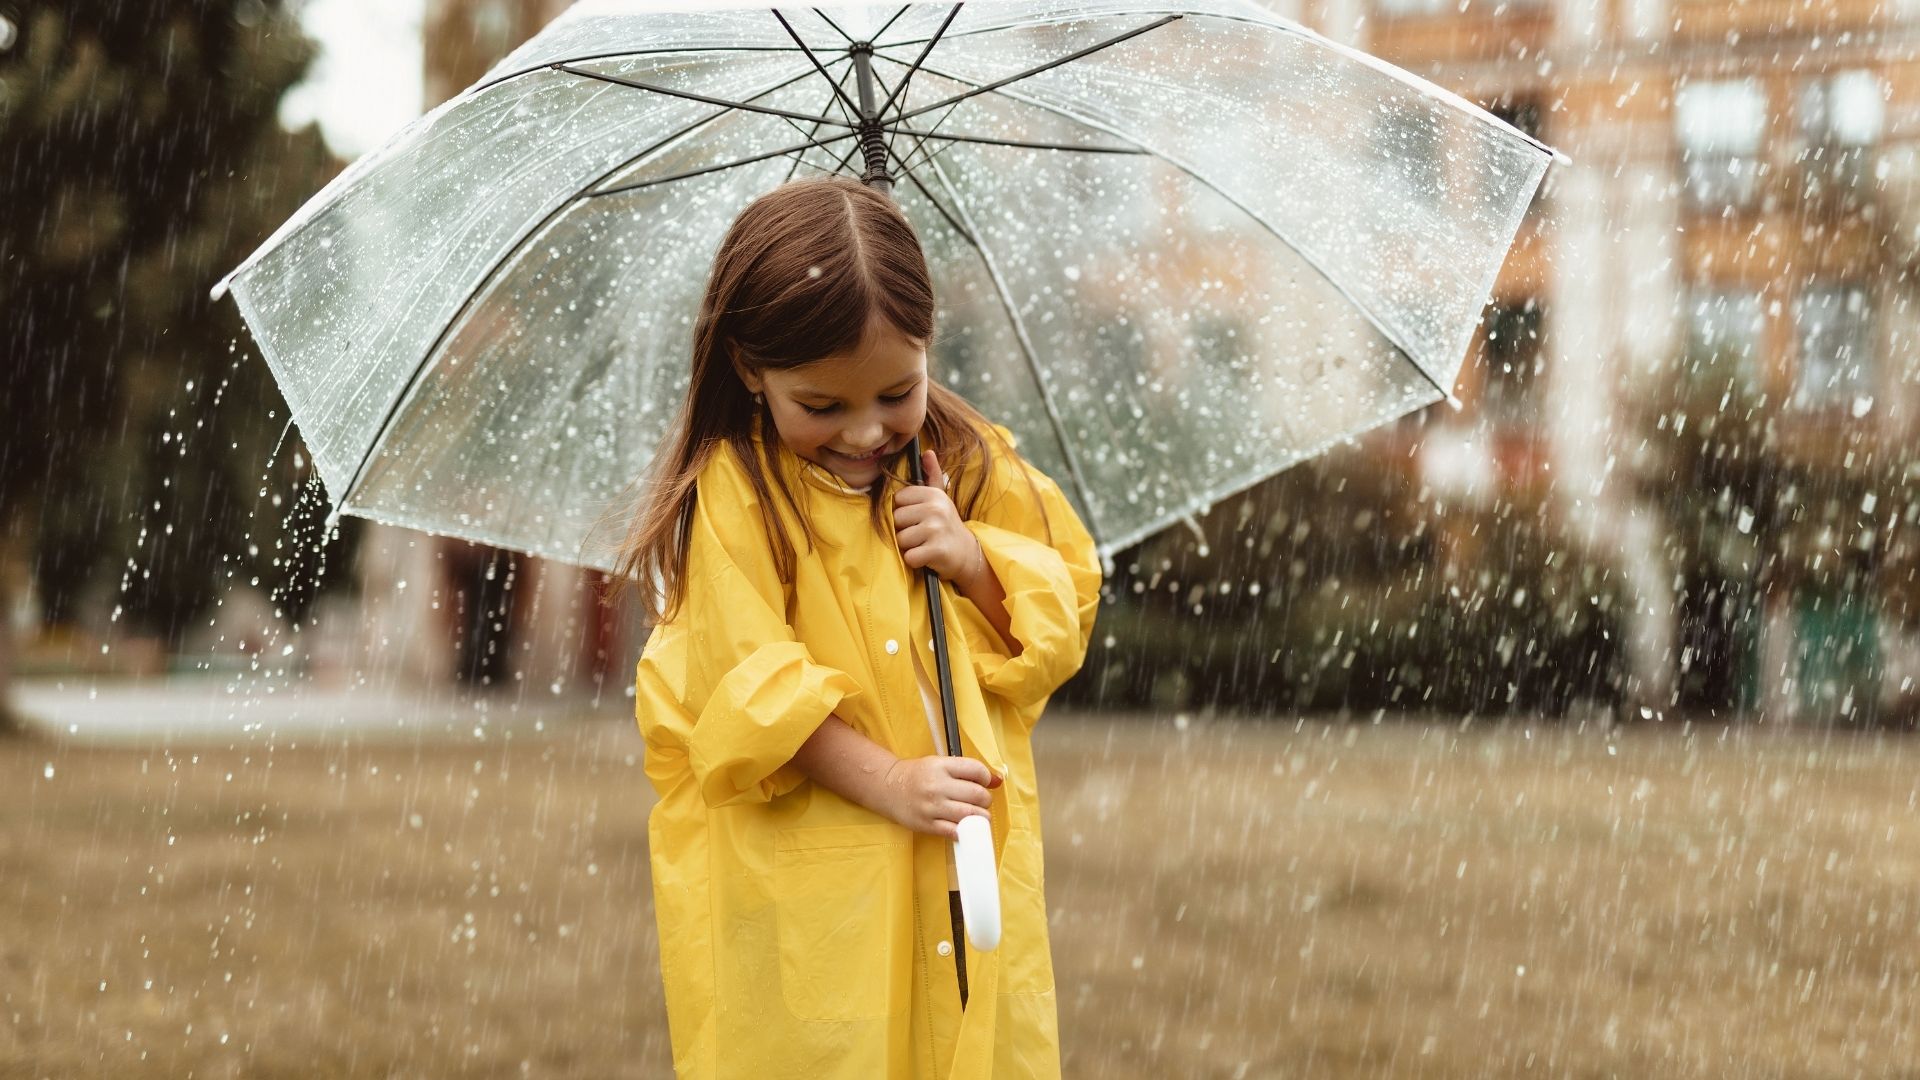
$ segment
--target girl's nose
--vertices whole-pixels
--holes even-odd
[[[848,428],[843,434],[843,441],[850,447],[868,451],[881,445],[887,438],[885,426],[877,420],[861,422]]]

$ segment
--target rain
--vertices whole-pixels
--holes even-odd
[[[876,173],[920,239],[938,303],[928,373],[1006,429],[1088,529],[1103,575],[1086,654],[1031,732],[1045,885],[1000,897],[1036,908],[1050,959],[1006,985],[1057,1015],[1059,1075],[1074,1077],[1490,1076],[1863,1077],[1909,1075],[1920,1056],[1920,161],[1920,9],[1913,4],[1530,0],[1021,0],[786,8],[569,0],[0,0],[0,317],[7,429],[0,449],[0,1073],[28,1076],[673,1075],[650,832],[663,756],[636,725],[636,668],[654,627],[612,576],[644,478],[687,398],[693,330],[721,234],[752,198],[789,180]]]

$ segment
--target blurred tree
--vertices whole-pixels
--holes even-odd
[[[264,488],[258,470],[284,427],[285,409],[261,364],[242,363],[237,316],[209,300],[209,288],[338,169],[315,129],[284,132],[275,119],[280,96],[303,74],[314,50],[285,4],[272,0],[129,0],[83,4],[43,0],[0,0],[0,227],[0,341],[6,342],[9,376],[0,386],[0,408],[11,426],[0,449],[0,551],[27,568],[46,623],[68,622],[92,605],[172,643],[212,603],[222,579],[237,574],[270,580],[287,569],[270,542],[249,544],[245,534]],[[0,612],[12,613],[21,583],[0,574]],[[0,712],[4,711],[10,642],[0,639]]]
[[[1911,533],[1920,501],[1920,480],[1897,436],[1877,424],[1838,420],[1773,397],[1736,376],[1701,376],[1702,357],[1690,354],[1673,364],[1673,378],[1648,382],[1634,405],[1645,448],[1636,475],[1645,501],[1663,514],[1679,599],[1677,708],[1720,716],[1759,710],[1764,680],[1787,677],[1799,688],[1795,713],[1807,720],[1874,723],[1881,718],[1880,626],[1920,626],[1913,581],[1920,561]],[[1784,672],[1762,667],[1763,626],[1770,606],[1784,618],[1793,643]]]
[[[1543,492],[1519,491],[1481,508],[1446,507],[1425,494],[1405,448],[1421,439],[1431,414],[1419,413],[1369,437],[1361,449],[1340,449],[1306,461],[1210,508],[1188,529],[1170,529],[1117,556],[1085,667],[1062,691],[1065,700],[1112,705],[1211,706],[1252,711],[1510,713],[1563,713],[1579,701],[1610,703],[1619,695],[1618,583],[1561,536]],[[1480,538],[1472,545],[1444,542],[1441,533]]]

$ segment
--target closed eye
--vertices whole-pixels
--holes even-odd
[[[811,415],[824,415],[836,411],[840,406],[836,404],[818,408],[801,403],[802,407]],[[882,395],[880,400],[890,405],[897,405],[906,401],[911,396],[911,391],[896,395]]]

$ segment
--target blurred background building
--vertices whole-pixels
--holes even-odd
[[[1920,2],[1648,0],[1298,0],[1271,4],[1278,13],[1434,80],[1564,151],[1503,272],[1459,387],[1462,408],[1434,407],[1222,502],[1190,523],[1120,554],[1087,667],[1063,694],[1082,701],[1256,710],[1435,711],[1745,716],[1813,722],[1913,723],[1920,670],[1915,488],[1919,481],[1913,264],[1919,251]],[[299,558],[220,581],[136,628],[119,619],[128,584],[120,548],[80,570],[45,554],[59,538],[19,531],[1,564],[29,670],[213,668],[306,621],[297,660],[311,677],[351,683],[377,668],[383,678],[561,695],[624,688],[645,632],[628,614],[599,606],[594,574],[351,519],[327,551],[332,568],[315,588],[291,584]],[[564,0],[426,0],[420,37],[426,108],[458,92],[565,8]],[[295,438],[275,452],[278,424],[245,448],[281,484],[236,542],[255,551],[285,528],[317,529],[319,507]],[[1189,350],[1230,348],[1235,328],[1198,326],[1189,340],[1153,343],[1174,371]],[[1447,146],[1391,130],[1412,174],[1450,169]],[[162,525],[130,497],[120,547],[131,551]],[[268,228],[300,201],[292,183],[259,217]]]
[[[1535,517],[1552,553],[1598,564],[1620,597],[1622,695],[1643,706],[1828,719],[1911,712],[1914,694],[1916,357],[1912,267],[1920,246],[1917,224],[1915,6],[1854,2],[1795,4],[1698,2],[1442,4],[1428,0],[1383,0],[1351,23],[1350,42],[1456,90],[1567,152],[1575,166],[1557,171],[1494,297],[1466,411],[1427,418],[1419,482],[1473,509],[1440,523],[1445,560],[1482,580],[1504,519]],[[1344,22],[1329,4],[1320,28],[1338,37]]]
[[[1154,665],[1146,648],[1132,666],[1176,702],[1239,684],[1237,697],[1346,708],[1563,709],[1585,699],[1641,715],[1676,712],[1845,721],[1913,717],[1915,661],[1915,361],[1912,273],[1915,245],[1916,5],[1726,3],[1689,0],[1457,3],[1452,0],[1343,0],[1274,6],[1327,35],[1428,77],[1564,151],[1502,274],[1460,388],[1463,410],[1433,409],[1215,510],[1199,537],[1167,536],[1132,562],[1134,585],[1217,606],[1264,576],[1264,602],[1241,600],[1253,621],[1279,624],[1254,650],[1244,634],[1220,634],[1186,673]],[[1205,552],[1254,533],[1264,568]],[[1446,146],[1414,144],[1435,175],[1449,167]]]

